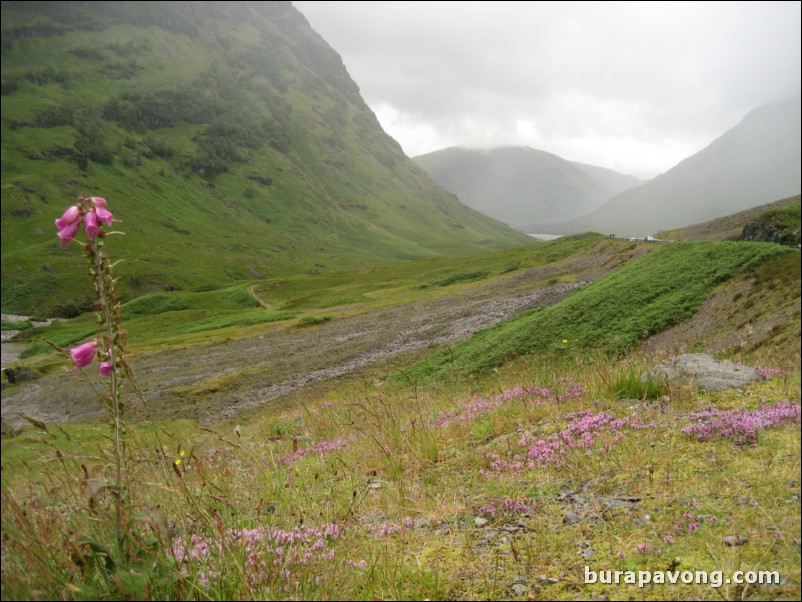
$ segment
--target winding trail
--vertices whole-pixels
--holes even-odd
[[[256,294],[255,289],[258,284],[252,284],[247,288],[247,292],[258,302],[260,306],[269,311],[274,311],[276,308],[272,305],[267,303]]]

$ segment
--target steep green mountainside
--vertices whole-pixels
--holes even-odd
[[[742,121],[699,152],[684,160],[665,173],[637,187],[621,193],[590,213],[566,224],[546,225],[545,220],[539,221],[539,232],[570,233],[592,230],[628,236],[644,236],[658,231],[681,227],[721,217],[771,201],[799,194],[802,186],[802,136],[800,95],[789,99],[760,107],[747,114]]]
[[[424,169],[437,182],[469,206],[524,231],[535,232],[540,230],[525,230],[527,224],[575,219],[595,209],[615,194],[616,190],[584,169],[550,153],[526,147],[512,147],[483,150],[453,147],[415,157],[414,161]]]
[[[442,255],[463,255],[528,243],[528,238],[468,208],[433,183],[383,131],[338,57],[289,2],[2,2],[2,311],[72,315],[88,308],[81,254],[74,248],[60,249],[52,221],[81,193],[105,196],[125,235],[114,239],[113,256],[127,258],[117,271],[125,298],[160,290],[216,289],[240,280],[385,264],[402,259]]]

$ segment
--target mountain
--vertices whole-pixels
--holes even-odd
[[[525,243],[532,240],[467,207],[438,186],[403,153],[399,145],[383,131],[338,56],[289,2],[2,2],[2,306],[4,312],[73,315],[90,307],[81,255],[73,248],[60,249],[53,222],[80,193],[103,196],[126,234],[108,244],[114,258],[125,258],[119,269],[120,287],[126,299],[148,291],[220,287],[237,280],[385,264],[403,259],[442,255],[466,255]]]
[[[738,124],[698,153],[684,160],[667,172],[642,185],[619,194],[591,213],[565,224],[550,226],[541,221],[538,225],[543,232],[567,233],[591,230],[627,236],[641,236],[721,217],[771,201],[799,194],[801,186],[800,168],[802,140],[800,95],[790,99],[760,107],[752,111]]]
[[[643,183],[643,181],[633,176],[626,174],[622,174],[610,169],[598,166],[572,161],[571,163],[590,176],[605,185],[612,195],[615,195],[626,190],[633,188]]]
[[[590,212],[618,192],[630,176],[624,176],[603,168],[572,163],[552,154],[527,147],[511,147],[483,150],[452,147],[413,158],[433,179],[469,206],[519,229],[533,223],[566,221]]]

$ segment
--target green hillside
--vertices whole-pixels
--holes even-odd
[[[405,156],[397,143],[384,133],[337,55],[288,2],[198,3],[170,2],[3,2],[2,9],[2,311],[72,316],[88,308],[79,252],[59,248],[52,221],[81,193],[105,196],[126,235],[115,241],[115,253],[127,260],[118,271],[126,298],[153,291],[221,288],[239,280],[385,264],[402,259],[442,255],[465,255],[529,242],[527,238],[467,208],[437,186]]]
[[[678,242],[667,244],[634,260],[610,275],[582,289],[555,305],[532,311],[475,334],[472,338],[447,350],[428,357],[411,368],[406,375],[416,377],[486,371],[518,356],[536,353],[558,353],[578,350],[599,351],[607,354],[622,355],[632,350],[643,340],[691,318],[705,299],[719,284],[762,263],[768,259],[789,252],[789,248],[774,244],[717,242]]]

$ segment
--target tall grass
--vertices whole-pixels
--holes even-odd
[[[352,382],[277,416],[268,412],[246,424],[210,429],[189,423],[138,425],[130,432],[131,478],[144,485],[131,490],[130,561],[124,562],[113,552],[113,499],[98,477],[110,456],[105,427],[76,425],[27,431],[19,438],[3,441],[3,599],[254,599],[277,598],[310,599],[512,599],[546,590],[552,600],[603,595],[614,598],[645,594],[646,599],[716,599],[719,594],[761,600],[766,590],[758,588],[714,590],[704,585],[658,586],[644,592],[628,585],[583,585],[582,568],[656,571],[678,556],[681,570],[775,570],[787,581],[770,589],[775,595],[798,596],[799,555],[791,553],[800,529],[799,514],[788,510],[799,469],[799,422],[765,424],[749,444],[726,435],[703,440],[682,430],[697,423],[702,401],[747,416],[776,406],[799,386],[799,373],[778,375],[743,392],[712,393],[703,401],[691,389],[673,389],[671,404],[633,406],[606,392],[609,376],[637,371],[626,362],[600,357],[593,363],[545,374],[541,363],[519,360],[501,371],[462,386],[421,389]],[[720,543],[734,533],[750,539],[735,551]]]

